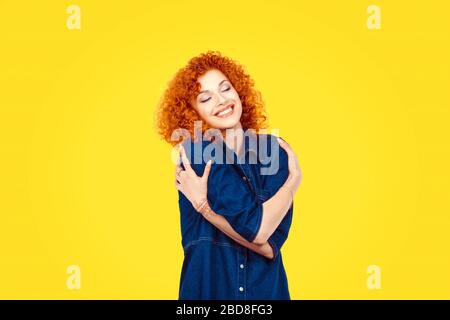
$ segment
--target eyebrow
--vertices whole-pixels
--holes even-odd
[[[229,80],[225,79],[221,81],[218,86],[219,86],[224,82]],[[200,91],[199,94],[209,91],[210,90],[202,90],[204,91]]]

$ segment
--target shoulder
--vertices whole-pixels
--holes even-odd
[[[203,159],[204,150],[205,150],[207,146],[211,144],[211,142],[202,140],[196,141],[190,138],[186,138],[182,143],[182,145],[191,164],[200,164],[201,162],[205,162],[205,163],[210,159]]]
[[[288,168],[288,157],[286,152],[280,145],[278,141],[278,137],[274,135],[270,134],[258,134],[258,157],[261,164],[261,174],[266,175],[272,176],[277,175],[281,172],[285,172]]]
[[[211,160],[213,164],[212,167],[212,174],[218,170],[223,170],[223,168],[228,168],[229,166],[225,164],[225,159],[224,161],[225,154],[223,151],[223,145],[206,140],[195,140],[188,138],[181,143],[186,153],[186,155],[194,171],[199,175],[203,173],[205,167],[207,162]]]
[[[274,157],[286,158],[287,160],[287,154],[285,150],[281,147],[278,141],[278,137],[272,134],[257,134],[258,142],[258,147],[259,149],[263,148],[264,150],[263,149],[261,153],[265,153],[269,156]]]
[[[190,165],[197,175],[201,175],[205,167],[206,163],[203,159],[203,154],[202,150],[204,149],[204,141],[196,141],[189,137],[184,139],[180,144],[183,148]],[[184,170],[184,165],[181,163],[181,165]],[[181,154],[180,156],[180,164],[181,162]]]
[[[260,161],[260,175],[264,176],[262,180],[264,189],[268,190],[274,194],[282,185],[286,180],[289,174],[288,156],[286,151],[280,146],[277,136],[270,134],[258,134],[259,142],[258,154]],[[262,146],[264,150],[261,149]]]

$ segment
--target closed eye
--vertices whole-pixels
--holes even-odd
[[[210,100],[211,98],[210,96],[208,99],[202,100],[199,102],[204,103]],[[227,87],[227,88],[222,91],[223,92],[228,91],[232,88],[231,87]]]

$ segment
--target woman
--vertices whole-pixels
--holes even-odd
[[[179,201],[184,259],[180,277],[179,299],[290,299],[287,279],[280,250],[287,238],[292,219],[293,208],[292,201],[302,179],[296,156],[286,142],[271,135],[254,133],[265,127],[265,118],[261,96],[254,88],[253,81],[245,72],[242,66],[217,52],[209,51],[190,60],[187,66],[178,71],[161,100],[158,116],[159,133],[171,144],[176,145],[181,132],[186,139],[179,144],[182,164],[177,165],[175,185],[179,193]],[[194,121],[201,121],[197,131],[194,126]]]

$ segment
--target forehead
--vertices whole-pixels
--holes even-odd
[[[204,90],[212,89],[216,87],[220,82],[224,80],[228,80],[228,79],[220,70],[214,69],[210,69],[212,70],[209,70],[204,74],[198,78],[198,82],[201,84],[201,89]]]

